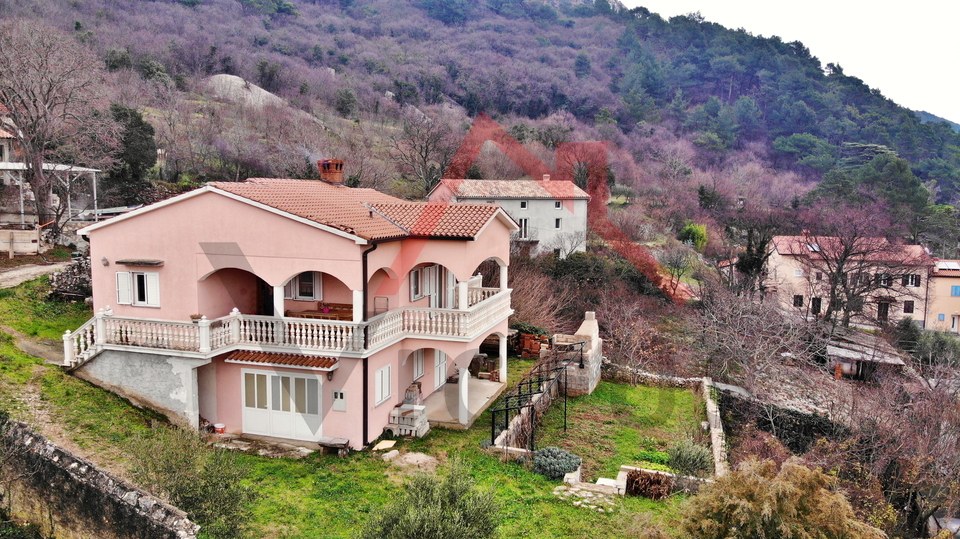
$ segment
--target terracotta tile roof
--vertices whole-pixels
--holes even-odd
[[[236,362],[279,365],[291,367],[301,367],[319,369],[331,369],[338,364],[338,359],[330,357],[322,357],[294,354],[267,352],[238,350],[228,354],[225,359],[227,361]]]
[[[387,239],[407,236],[407,232],[375,212],[371,213],[365,203],[404,203],[404,201],[372,189],[349,188],[344,186],[335,186],[316,180],[274,179],[255,178],[240,182],[212,182],[211,186],[283,211],[366,239]]]
[[[932,259],[920,245],[898,245],[890,243],[886,238],[878,237],[866,237],[858,239],[853,249],[854,259],[859,254],[867,259],[877,261],[895,261],[908,264],[919,265],[932,264]],[[773,247],[779,254],[789,256],[803,256],[807,257],[837,252],[843,247],[841,240],[835,237],[817,236],[775,236],[772,241]]]
[[[410,237],[473,238],[498,211],[500,206],[487,204],[453,204],[404,201],[372,189],[363,189],[332,185],[315,180],[273,179],[255,178],[240,182],[215,182],[208,185],[309,220],[370,240],[377,240]]]
[[[458,199],[470,198],[503,199],[590,199],[589,195],[570,181],[507,180],[442,179],[441,183],[452,191]]]
[[[406,230],[413,237],[460,238],[474,238],[499,209],[499,205],[489,204],[458,204],[423,202],[405,202],[403,203],[383,203],[371,204],[372,208]]]
[[[3,129],[0,129],[0,139],[14,139],[15,137],[14,135]]]

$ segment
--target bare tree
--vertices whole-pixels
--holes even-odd
[[[675,244],[667,247],[659,253],[658,260],[663,268],[672,278],[670,285],[675,293],[681,282],[681,278],[691,272],[694,267],[694,262],[696,259],[690,248],[685,245]]]
[[[457,150],[458,138],[451,127],[438,118],[434,119],[414,109],[406,114],[403,119],[401,132],[390,138],[394,157],[399,163],[404,174],[415,183],[417,196],[425,196],[439,181],[451,162]]]
[[[56,179],[44,169],[44,163],[55,160],[70,160],[78,164],[104,167],[112,163],[112,156],[119,145],[119,127],[106,110],[107,106],[102,64],[90,50],[79,43],[71,36],[51,27],[30,20],[7,20],[0,24],[0,101],[9,111],[9,128],[15,131],[18,148],[27,167],[26,176],[35,198],[38,216],[42,224],[49,222],[53,216],[51,197]]]

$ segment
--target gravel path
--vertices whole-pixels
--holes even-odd
[[[0,288],[8,288],[16,286],[24,282],[38,277],[45,274],[49,274],[60,270],[69,265],[70,261],[66,261],[44,265],[26,265],[16,267],[0,272]]]

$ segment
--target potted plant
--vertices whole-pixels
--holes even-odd
[[[197,323],[203,318],[203,314],[192,314],[191,313],[190,318],[193,323]]]

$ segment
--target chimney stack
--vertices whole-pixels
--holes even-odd
[[[550,181],[550,175],[548,174],[544,174],[543,177],[543,181]]]
[[[317,162],[321,180],[330,184],[341,185],[343,184],[343,159],[322,159]]]

